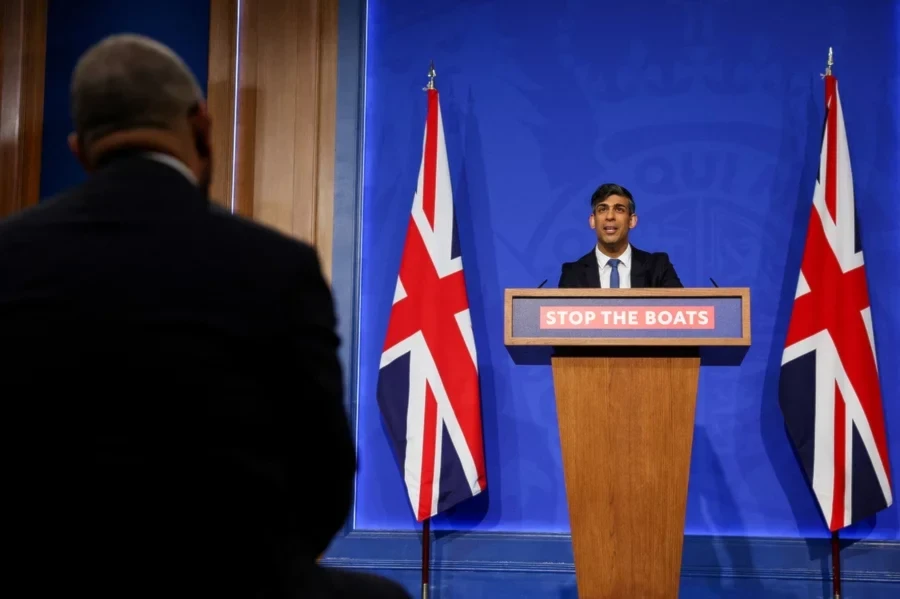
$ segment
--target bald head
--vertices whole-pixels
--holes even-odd
[[[136,35],[116,35],[105,39],[88,50],[79,60],[74,71],[71,89],[71,109],[76,132],[84,146],[88,147],[96,140],[114,132],[143,128],[168,130],[176,126],[203,100],[201,90],[194,76],[180,58],[166,46],[148,38]]]
[[[71,86],[71,109],[75,130],[69,140],[70,147],[87,170],[93,170],[105,154],[125,147],[166,153],[180,160],[194,173],[204,190],[208,188],[211,176],[211,161],[209,136],[210,124],[200,86],[188,67],[171,49],[156,41],[140,35],[124,34],[108,37],[90,48],[79,60],[74,71]]]

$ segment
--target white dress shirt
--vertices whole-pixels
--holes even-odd
[[[146,157],[169,166],[176,170],[186,177],[194,186],[198,185],[198,182],[195,176],[186,165],[179,160],[169,155],[158,152],[147,152],[145,155]]]
[[[619,281],[619,288],[631,288],[631,282],[632,248],[629,243],[622,255],[617,258],[621,261],[618,265]],[[609,257],[601,252],[598,245],[595,249],[599,270],[600,279],[602,288],[610,288],[610,281],[612,268],[608,263]]]

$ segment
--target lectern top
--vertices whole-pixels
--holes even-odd
[[[514,297],[596,297],[601,298],[612,297],[627,298],[650,297],[685,297],[689,298],[708,297],[740,297],[749,302],[750,290],[744,287],[734,288],[715,287],[713,288],[636,288],[624,289],[590,288],[505,288],[505,297],[507,301]]]
[[[505,341],[507,345],[595,346],[611,345],[622,346],[748,346],[750,342],[750,296],[748,288],[716,288],[564,289],[523,289],[505,290]]]

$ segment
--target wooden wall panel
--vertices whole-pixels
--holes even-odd
[[[317,209],[315,219],[312,224],[316,235],[316,244],[323,256],[327,256],[325,262],[326,272],[331,273],[334,226],[334,183],[337,117],[337,74],[338,52],[338,0],[319,2],[319,30],[317,86],[317,118],[316,141],[317,151],[315,199]]]
[[[235,97],[236,75],[235,70],[237,46],[237,0],[212,0],[210,10],[210,22],[207,97],[208,108],[213,120],[213,128],[211,132],[213,171],[210,193],[213,201],[231,210],[233,201],[232,191],[233,167],[234,161],[232,131],[235,114]]]
[[[215,153],[213,195],[221,205],[317,246],[325,271],[330,277],[333,218],[337,56],[337,0],[211,0],[209,99]]]
[[[253,214],[255,219],[310,241],[309,230],[294,230],[294,210],[304,211],[310,209],[302,195],[302,181],[295,181],[299,172],[304,173],[309,154],[303,154],[304,144],[312,152],[308,140],[297,140],[297,133],[301,98],[298,97],[297,64],[304,57],[298,56],[299,20],[300,5],[311,2],[295,2],[291,9],[292,0],[264,0],[259,2],[257,49],[257,81],[259,88],[256,121],[257,142],[255,155],[258,175],[255,180]],[[302,150],[297,155],[297,147]]]
[[[46,37],[47,0],[0,0],[0,219],[39,201]]]

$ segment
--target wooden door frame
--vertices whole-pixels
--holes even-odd
[[[47,13],[47,0],[0,0],[0,219],[39,202],[41,155],[43,125]]]

